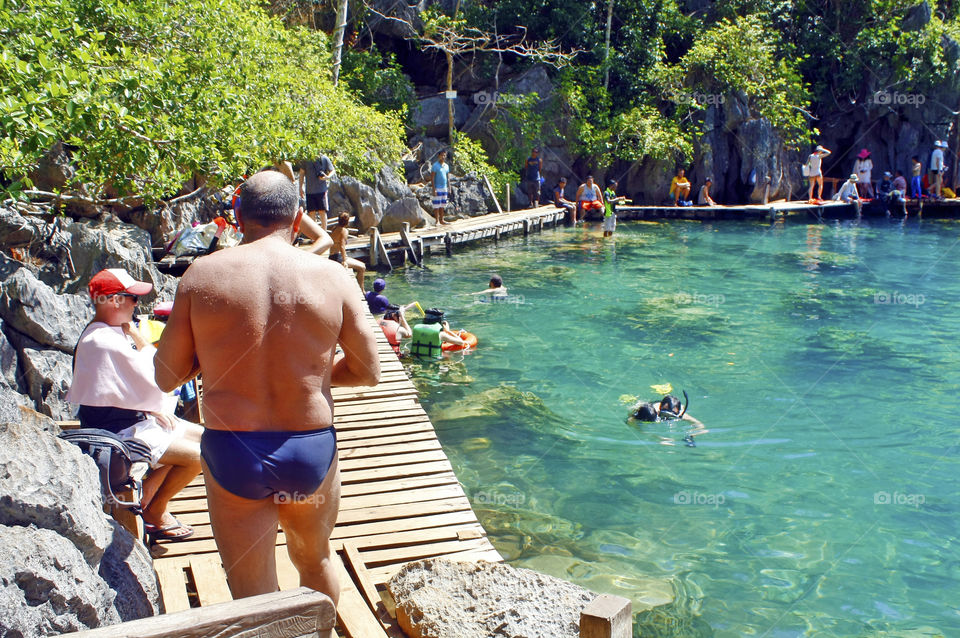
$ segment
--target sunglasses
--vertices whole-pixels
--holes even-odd
[[[139,296],[128,293],[123,292],[121,293],[117,293],[113,296],[119,296],[131,298],[135,304],[139,302]]]

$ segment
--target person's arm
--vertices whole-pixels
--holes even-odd
[[[578,189],[576,195],[576,199],[578,202],[581,201],[581,197],[585,187],[585,185],[581,185]]]
[[[141,351],[148,346],[151,345],[147,339],[142,334],[136,324],[133,321],[122,323],[121,327],[125,335],[127,335],[133,341],[135,346],[138,351]]]
[[[338,287],[345,292],[342,307],[342,322],[338,340],[343,352],[335,358],[331,376],[331,386],[375,386],[380,380],[380,364],[377,349],[377,345],[372,326],[367,320],[364,306],[361,298],[354,294],[355,284],[345,271],[340,271],[342,279]]]
[[[155,381],[161,390],[169,392],[196,376],[200,370],[197,358],[190,317],[191,293],[197,264],[193,264],[185,273],[177,289],[174,306],[160,340],[154,360],[155,372]]]
[[[316,222],[306,213],[301,217],[300,232],[307,237],[315,241],[301,248],[301,249],[314,254],[320,254],[329,250],[334,244],[333,240],[327,232]]]
[[[431,164],[430,174],[430,179],[432,191],[434,196],[436,195],[436,174],[433,169],[434,169],[434,164]]]
[[[457,345],[466,345],[466,342],[455,333],[451,331],[448,322],[444,321],[442,325],[443,328],[440,333],[441,341],[451,343]]]
[[[397,335],[399,339],[406,339],[412,337],[412,330],[405,317],[405,312],[402,307],[399,312],[399,322],[400,326],[397,331]]]
[[[601,205],[605,203],[602,191],[599,187],[599,186],[595,184],[594,186],[594,190],[596,194]]]

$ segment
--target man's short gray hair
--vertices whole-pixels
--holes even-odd
[[[240,197],[240,215],[242,221],[255,223],[265,226],[271,226],[287,223],[292,223],[298,210],[299,196],[296,185],[280,172],[272,170],[257,173],[245,181],[241,188]]]

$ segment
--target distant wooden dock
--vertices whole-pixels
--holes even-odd
[[[451,254],[458,246],[520,234],[524,235],[567,223],[567,211],[551,205],[509,212],[499,212],[457,220],[443,226],[437,225],[384,234],[372,228],[367,235],[355,236],[347,243],[347,254],[378,270],[391,270],[408,262],[421,263],[423,259],[434,253]],[[765,204],[718,206],[617,206],[617,218],[624,221],[635,220],[681,219],[703,221],[724,220],[750,220],[762,222],[800,215],[816,220],[855,218],[858,210],[854,204],[826,200],[818,205],[803,201],[776,202]],[[906,208],[908,217],[932,219],[960,218],[960,199],[936,201],[908,200]],[[180,276],[195,257],[175,258],[169,255],[154,263],[164,272]],[[888,215],[886,208],[877,202],[868,202],[862,206],[862,217],[884,217]],[[598,221],[602,218],[594,213],[588,221]]]
[[[378,590],[408,561],[439,556],[468,561],[502,561],[476,517],[410,381],[379,327],[375,327],[382,370],[381,382],[375,387],[333,389],[342,481],[341,509],[332,539],[342,590],[338,610],[338,635],[353,638],[375,638],[404,635],[382,601]],[[198,478],[171,502],[171,512],[196,530],[195,537],[183,542],[162,542],[152,548],[167,613],[231,600],[226,578],[212,535],[202,476]],[[287,554],[282,530],[277,539],[277,561],[281,590],[298,588],[299,577]]]

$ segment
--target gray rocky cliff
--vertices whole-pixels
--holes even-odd
[[[0,423],[0,515],[0,635],[29,637],[55,635],[154,615],[162,611],[158,583],[147,548],[103,512],[98,472],[92,459],[80,453],[78,448],[55,437],[55,423],[27,412],[21,422]]]

